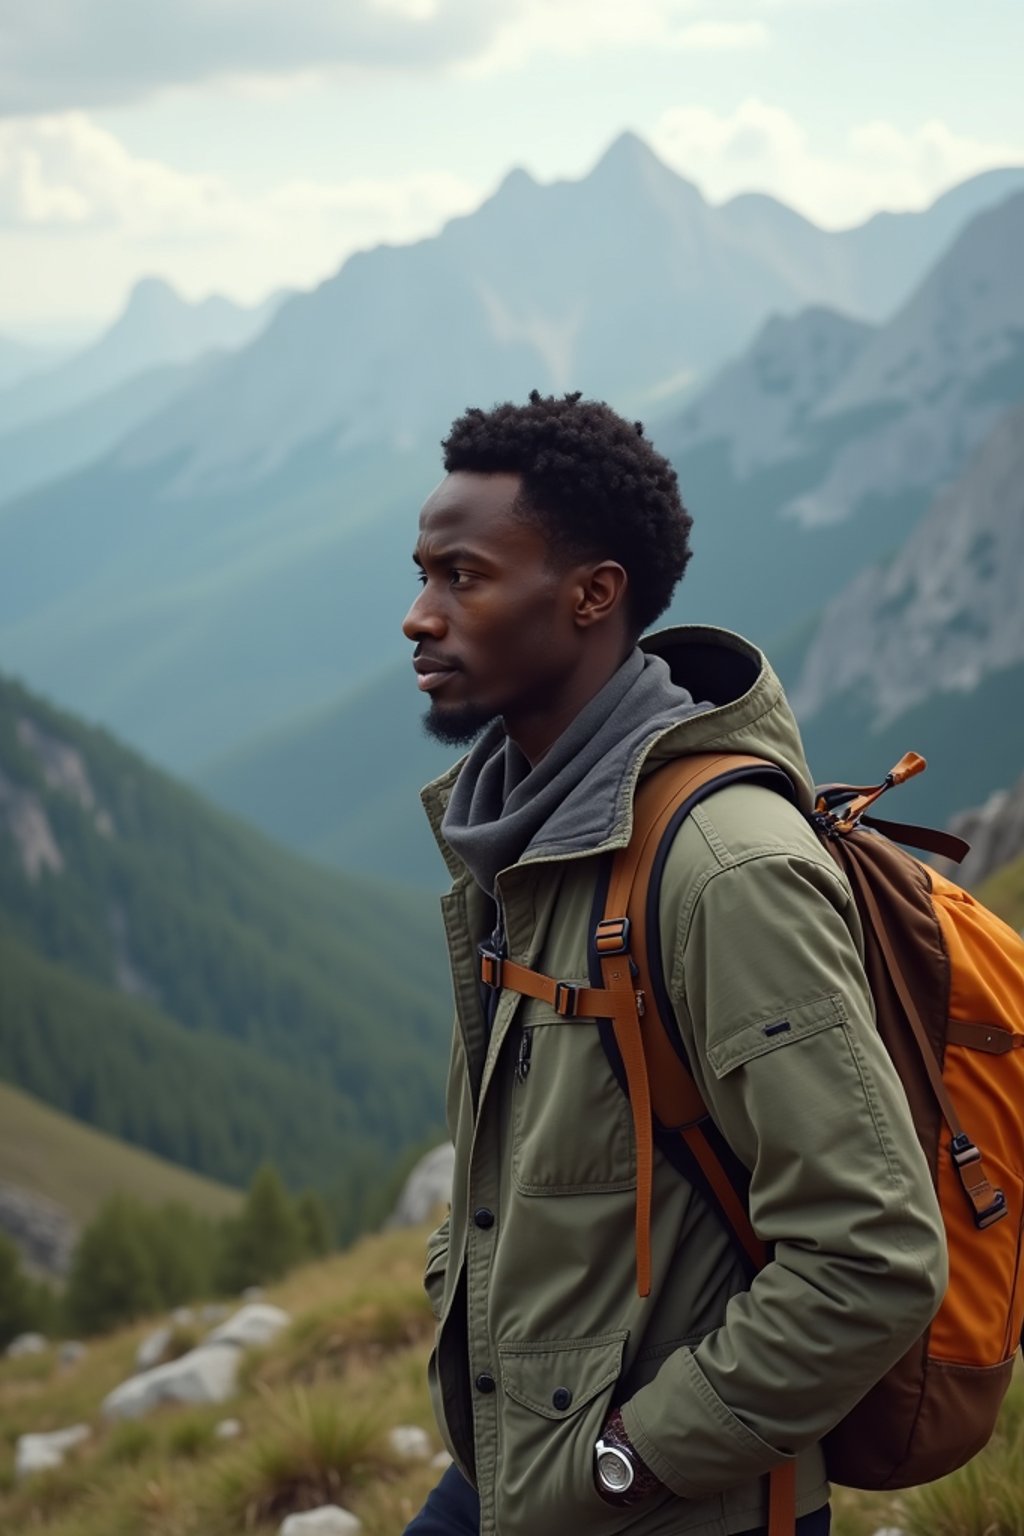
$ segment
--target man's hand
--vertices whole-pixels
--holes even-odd
[[[604,1449],[621,1451],[629,1467],[616,1457],[609,1458],[608,1467],[611,1477],[602,1474],[601,1457],[595,1446],[595,1485],[599,1494],[606,1502],[618,1506],[632,1505],[642,1501],[665,1486],[643,1461],[629,1440],[619,1410],[615,1409],[608,1418],[599,1438],[598,1446]],[[628,1483],[624,1488],[619,1488],[617,1474],[620,1468]]]

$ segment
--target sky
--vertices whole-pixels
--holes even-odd
[[[140,276],[159,274],[192,301],[217,291],[248,305],[280,287],[311,288],[358,248],[430,236],[446,219],[477,207],[515,166],[544,182],[585,175],[619,133],[631,129],[714,203],[748,190],[769,192],[827,228],[856,224],[880,209],[920,208],[969,175],[994,166],[1024,163],[1024,0],[87,0],[0,0],[0,335],[36,340],[80,337],[112,320]]]

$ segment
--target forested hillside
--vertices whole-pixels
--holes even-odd
[[[358,1207],[365,1183],[384,1178],[401,1153],[437,1127],[448,1027],[448,983],[433,904],[368,881],[345,880],[284,853],[144,763],[109,737],[49,708],[18,685],[0,680],[0,1076],[85,1121],[211,1176],[238,1184],[269,1157],[291,1182],[317,1185],[347,1207]]]

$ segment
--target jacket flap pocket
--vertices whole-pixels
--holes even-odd
[[[784,1010],[768,1011],[741,1027],[707,1051],[707,1061],[717,1078],[754,1059],[780,1047],[846,1021],[846,1014],[840,994],[830,994]]]
[[[536,1343],[509,1343],[499,1346],[502,1382],[505,1393],[529,1409],[549,1419],[558,1420],[570,1417],[618,1379],[628,1329],[610,1334],[581,1339]]]

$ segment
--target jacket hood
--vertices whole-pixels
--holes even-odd
[[[543,857],[570,857],[597,853],[627,845],[633,828],[633,792],[640,777],[666,761],[680,756],[717,750],[757,755],[782,769],[793,783],[796,805],[808,815],[813,808],[813,786],[796,722],[779,680],[761,650],[735,633],[711,626],[682,625],[654,633],[640,640],[640,649],[665,661],[674,682],[687,689],[693,699],[711,705],[698,714],[690,713],[648,739],[633,759],[627,763],[601,810],[602,831],[595,840],[591,817],[589,833],[577,848],[571,833],[557,850],[548,836]],[[441,824],[451,791],[465,758],[422,790],[422,800],[441,851],[453,878],[465,873],[463,865],[442,835]],[[531,862],[529,849],[522,862]]]
[[[688,688],[694,698],[707,701],[714,707],[662,733],[652,744],[643,764],[647,770],[672,757],[716,750],[744,753],[762,757],[782,769],[793,783],[797,807],[807,815],[813,810],[813,780],[805,757],[799,729],[781,683],[764,654],[755,645],[731,631],[710,626],[684,625],[660,631],[639,641],[641,650],[664,658],[675,681]]]

